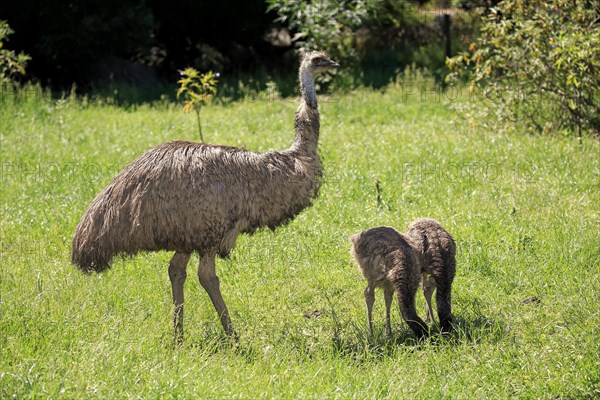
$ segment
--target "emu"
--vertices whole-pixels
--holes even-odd
[[[309,52],[302,55],[299,69],[300,103],[296,111],[294,120],[295,138],[290,148],[282,152],[272,151],[262,153],[250,152],[240,148],[176,141],[160,144],[133,161],[106,187],[99,193],[86,210],[76,228],[72,244],[72,262],[85,272],[102,271],[109,267],[113,258],[118,255],[133,255],[141,251],[175,251],[168,268],[173,294],[175,339],[178,344],[183,342],[184,283],[187,275],[186,268],[192,253],[197,252],[200,258],[197,274],[201,285],[209,295],[227,335],[238,340],[221,293],[215,269],[215,256],[226,258],[234,247],[239,233],[251,234],[258,229],[267,227],[272,230],[290,221],[317,197],[322,175],[322,165],[318,152],[318,144],[320,124],[314,77],[321,72],[340,67],[323,52]]]
[[[436,291],[436,300],[437,312],[442,332],[449,332],[452,328],[451,299],[451,287],[455,276],[456,264],[456,245],[452,236],[435,220],[422,218],[414,220],[409,226],[405,236],[410,238],[414,248],[419,258],[421,268],[422,286],[427,305],[427,321],[434,321],[431,303],[433,292]]]
[[[352,256],[356,261],[362,275],[368,283],[364,293],[367,310],[369,333],[372,334],[372,309],[374,302],[374,289],[383,287],[386,306],[386,336],[391,336],[390,309],[394,291],[398,296],[398,303],[402,317],[418,338],[427,337],[428,331],[426,323],[417,315],[415,301],[416,292],[421,281],[428,308],[428,320],[433,321],[431,302],[433,291],[437,288],[436,301],[442,332],[448,332],[451,327],[450,289],[455,272],[455,244],[453,239],[436,221],[428,219],[417,219],[411,223],[405,235],[390,227],[376,227],[350,236]]]

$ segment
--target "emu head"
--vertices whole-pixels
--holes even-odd
[[[334,69],[339,67],[339,64],[329,58],[328,54],[324,52],[320,51],[313,51],[309,52],[302,53],[301,68],[305,68],[313,74],[317,74],[325,71]]]

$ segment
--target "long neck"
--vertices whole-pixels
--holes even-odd
[[[314,82],[314,78],[310,72],[305,66],[301,66],[299,73],[299,79],[301,96],[303,101],[312,108],[318,108],[316,95]]]
[[[300,104],[296,111],[295,120],[295,138],[292,149],[300,150],[309,155],[317,157],[317,149],[320,125],[318,107],[313,75],[302,65],[299,72],[300,89],[301,95]]]

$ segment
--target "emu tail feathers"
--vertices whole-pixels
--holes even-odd
[[[101,237],[94,234],[94,221],[90,221],[89,216],[87,211],[86,213],[76,228],[72,244],[71,262],[85,272],[101,272],[109,268],[113,256],[107,250],[106,246]]]
[[[121,232],[115,228],[115,212],[109,190],[104,189],[94,200],[85,212],[75,230],[72,245],[72,263],[85,272],[101,272],[109,268],[112,260],[115,255],[121,252],[122,244],[119,244],[119,237],[122,237]]]

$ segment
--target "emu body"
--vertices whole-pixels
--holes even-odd
[[[109,267],[113,258],[119,255],[132,255],[142,251],[175,250],[169,266],[175,309],[174,323],[177,342],[183,341],[183,285],[187,276],[186,267],[193,252],[198,252],[200,256],[198,275],[201,285],[208,292],[227,334],[236,337],[227,308],[220,292],[219,283],[215,270],[215,256],[226,257],[233,248],[239,233],[251,233],[260,228],[274,229],[292,219],[312,202],[317,195],[322,174],[322,165],[318,154],[319,116],[314,87],[314,73],[339,66],[321,52],[310,52],[303,56],[299,70],[301,99],[295,118],[295,140],[288,150],[262,153],[250,152],[238,148],[179,141],[160,144],[131,163],[93,200],[76,228],[72,246],[72,262],[85,271],[101,271]]]
[[[420,266],[417,255],[408,239],[399,232],[390,227],[377,227],[350,236],[351,252],[357,263],[361,273],[368,283],[364,293],[367,310],[369,332],[372,333],[372,309],[374,302],[374,289],[383,287],[386,306],[386,335],[391,335],[390,312],[391,304],[394,292],[397,294],[400,311],[402,317],[418,338],[423,337],[427,335],[426,323],[416,313],[415,296],[420,282]]]
[[[417,219],[410,224],[406,234],[411,240],[420,262],[422,279],[422,286],[427,305],[427,320],[434,322],[433,313],[431,302],[434,290],[436,291],[436,303],[438,316],[442,332],[447,332],[451,330],[452,317],[451,310],[451,288],[456,268],[456,246],[453,238],[437,221],[430,219]]]

